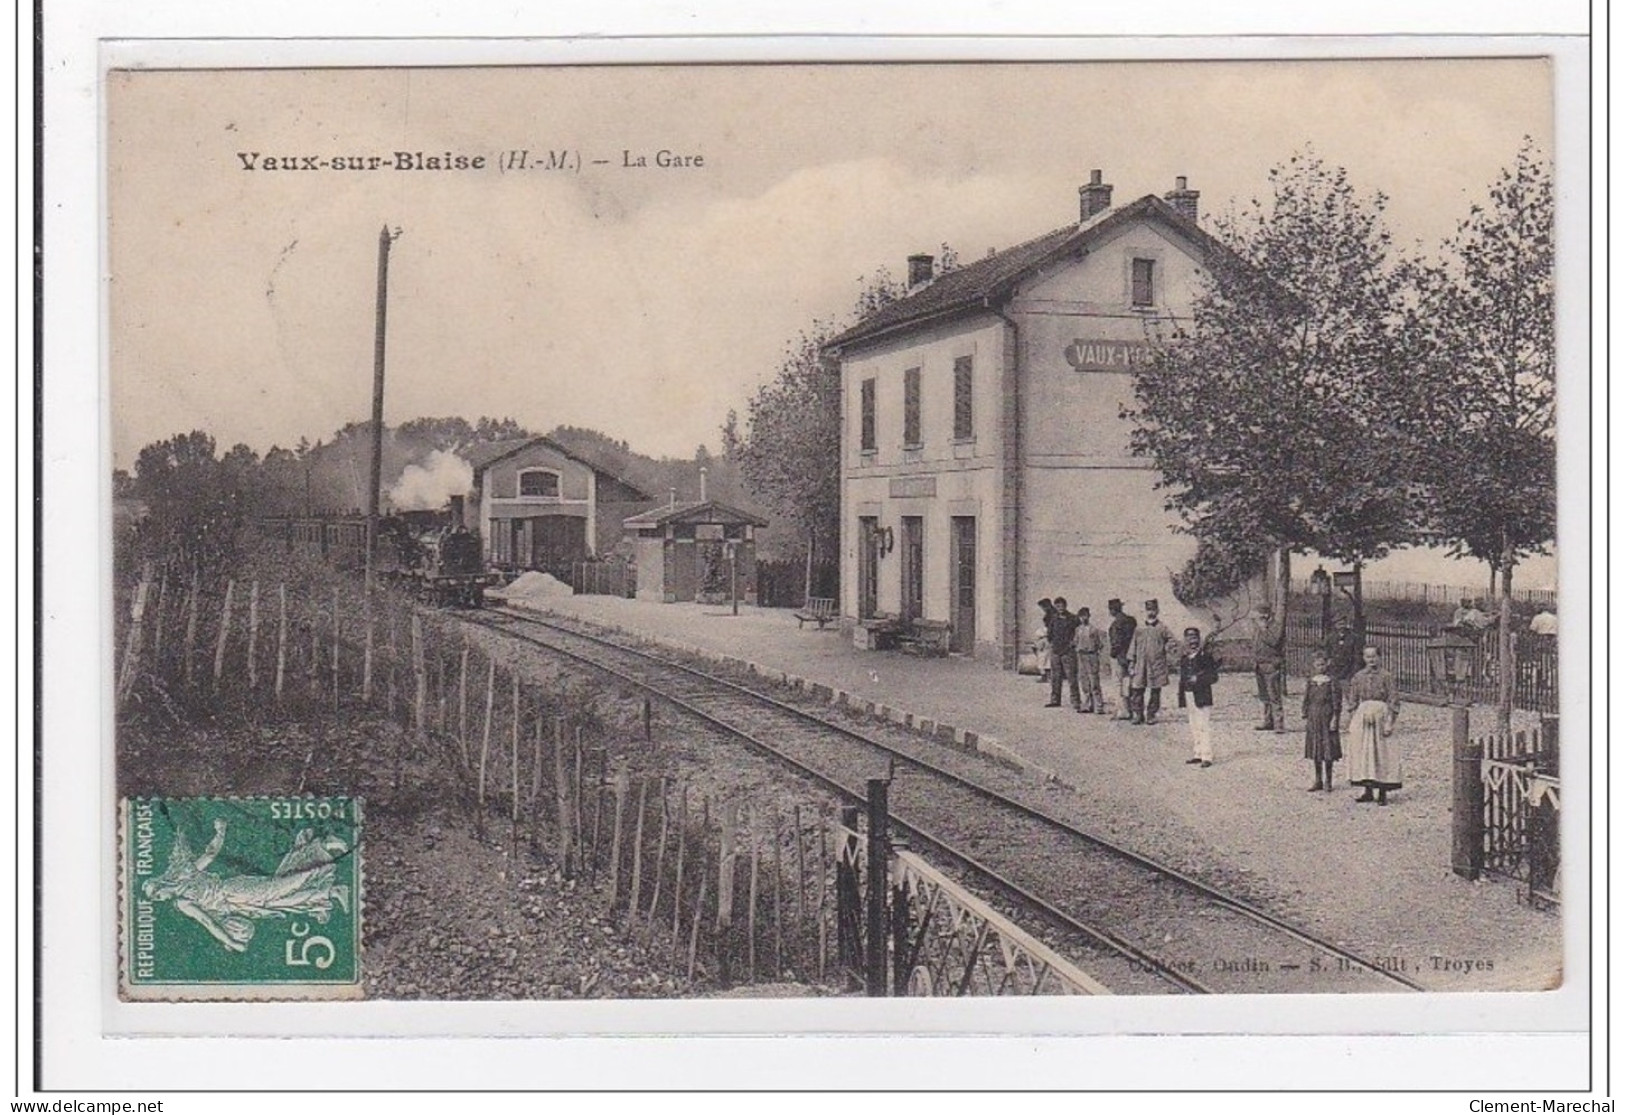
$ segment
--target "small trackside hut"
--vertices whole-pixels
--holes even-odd
[[[668,602],[726,603],[734,601],[751,605],[757,604],[755,534],[768,525],[765,519],[710,499],[698,502],[675,503],[624,519],[625,537],[635,556],[638,599]]]

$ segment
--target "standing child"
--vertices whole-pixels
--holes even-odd
[[[1315,779],[1310,791],[1331,791],[1333,787],[1333,764],[1342,757],[1339,738],[1338,717],[1340,701],[1339,682],[1330,675],[1330,661],[1328,655],[1318,652],[1313,658],[1313,673],[1306,685],[1302,709],[1305,722],[1305,745],[1304,756],[1314,764]]]
[[[1211,767],[1213,762],[1211,711],[1213,703],[1213,687],[1218,679],[1218,661],[1204,643],[1199,628],[1189,627],[1184,630],[1185,649],[1179,665],[1178,703],[1180,707],[1187,708],[1193,746],[1193,756],[1185,762],[1204,768]]]

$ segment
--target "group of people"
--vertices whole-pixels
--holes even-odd
[[[1161,622],[1159,601],[1145,600],[1143,623],[1125,612],[1121,599],[1108,600],[1109,622],[1104,632],[1094,626],[1087,606],[1072,613],[1064,596],[1038,601],[1044,619],[1037,643],[1046,665],[1039,680],[1049,682],[1049,708],[1061,708],[1064,688],[1073,709],[1139,725],[1155,724],[1161,709],[1161,690],[1178,677],[1178,706],[1187,712],[1193,754],[1186,762],[1202,769],[1213,766],[1211,713],[1220,660],[1198,627],[1186,627],[1180,640]],[[1356,802],[1387,805],[1388,793],[1402,786],[1401,753],[1392,733],[1399,711],[1395,682],[1348,616],[1343,616],[1315,656],[1303,698],[1304,756],[1314,764],[1313,792],[1333,790],[1333,766],[1345,757],[1343,741],[1348,740],[1349,782],[1363,790]],[[1285,707],[1285,624],[1266,603],[1253,611],[1252,646],[1257,694],[1264,715],[1254,730],[1287,733]],[[1103,655],[1110,669],[1112,702],[1106,701],[1101,680]]]

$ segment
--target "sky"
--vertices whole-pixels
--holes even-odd
[[[1077,220],[1077,188],[1099,167],[1120,205],[1186,176],[1207,214],[1263,194],[1268,170],[1305,146],[1349,171],[1356,187],[1389,195],[1388,222],[1398,244],[1437,245],[1512,158],[1525,134],[1550,152],[1553,126],[1550,65],[1541,59],[1459,60],[187,71],[113,71],[107,85],[111,435],[115,464],[127,468],[142,445],[194,427],[259,450],[320,438],[369,414],[379,227],[398,228],[389,270],[387,422],[427,415],[509,415],[537,430],[564,423],[597,428],[647,454],[689,456],[774,373],[787,344],[814,320],[845,317],[865,276],[884,266],[901,276],[907,254],[948,245],[971,259]],[[245,170],[245,156],[391,156],[398,151],[486,158],[483,170]],[[503,151],[564,152],[567,170],[498,171]],[[655,167],[659,150],[700,158],[702,166]]]

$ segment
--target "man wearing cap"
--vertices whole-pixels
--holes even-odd
[[[1267,602],[1257,605],[1253,615],[1253,651],[1258,698],[1263,706],[1263,721],[1254,730],[1283,733],[1287,730],[1284,711],[1283,683],[1285,627],[1273,615],[1271,607]]]
[[[1177,639],[1159,620],[1159,602],[1153,599],[1145,602],[1145,622],[1135,630],[1130,648],[1129,677],[1131,722],[1137,724],[1154,724],[1160,708],[1160,690],[1169,682],[1171,657]]]
[[[1060,707],[1063,680],[1068,683],[1071,703],[1074,710],[1081,710],[1082,703],[1079,689],[1078,664],[1075,649],[1075,638],[1079,622],[1078,617],[1069,611],[1064,597],[1056,597],[1053,602],[1053,610],[1045,621],[1050,645],[1051,697],[1046,707]]]
[[[1115,695],[1113,720],[1131,720],[1129,701],[1128,674],[1129,654],[1137,623],[1135,619],[1124,612],[1121,599],[1112,598],[1107,605],[1109,614],[1112,618],[1108,628],[1108,653],[1110,658],[1112,679]]]
[[[1080,687],[1084,698],[1083,712],[1104,714],[1106,710],[1100,679],[1100,654],[1103,643],[1102,633],[1091,625],[1089,607],[1081,607],[1078,612],[1079,625],[1075,638]]]

